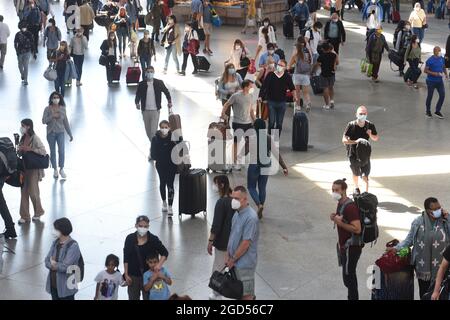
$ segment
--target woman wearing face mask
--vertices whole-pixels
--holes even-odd
[[[141,294],[144,300],[148,300],[149,295],[145,293],[143,286],[143,274],[149,269],[147,264],[145,262],[146,257],[152,254],[157,254],[161,256],[158,264],[155,268],[155,274],[160,271],[168,256],[168,252],[166,248],[162,243],[158,237],[149,232],[149,217],[142,215],[136,218],[136,231],[128,235],[125,241],[124,248],[124,277],[128,287],[128,294],[129,300],[140,300]]]
[[[126,57],[125,52],[126,48],[127,40],[130,35],[131,21],[129,17],[125,8],[120,8],[119,13],[115,18],[114,22],[116,26],[116,31],[119,42],[119,58],[122,59],[122,57]]]
[[[162,1],[156,2],[153,6],[150,11],[150,14],[152,18],[152,39],[156,41],[157,42],[159,42],[159,37],[161,22],[162,21],[164,16],[163,11],[164,2]]]
[[[230,183],[226,175],[219,175],[214,177],[213,182],[213,191],[218,194],[220,198],[216,201],[214,212],[214,216],[210,232],[207,249],[208,255],[213,255],[213,247],[214,249],[214,259],[212,272],[216,271],[220,271],[223,269],[225,260],[228,242],[231,230],[232,220],[235,210],[232,209],[231,205],[232,197],[231,199],[232,190],[230,187]],[[217,292],[213,290],[209,297],[210,300],[221,300],[221,295]]]
[[[18,223],[22,224],[30,222],[30,217],[29,204],[30,198],[33,205],[34,211],[33,221],[39,221],[41,216],[45,213],[41,203],[39,187],[39,183],[45,175],[44,170],[38,169],[24,169],[24,183],[21,189],[20,215],[21,217]],[[22,136],[20,140],[18,151],[19,156],[21,156],[27,152],[33,152],[42,155],[46,155],[47,153],[44,145],[39,137],[35,133],[33,127],[33,121],[30,119],[23,119],[21,122],[21,126],[20,131]]]
[[[298,99],[297,102],[297,108],[300,109],[300,94],[303,93],[303,98],[306,104],[306,112],[309,112],[311,108],[311,101],[309,92],[310,84],[310,77],[312,69],[313,63],[312,52],[306,45],[305,39],[301,37],[300,41],[297,41],[296,50],[289,63],[289,67],[295,65],[295,69],[293,77],[293,82],[295,86]]]
[[[234,42],[232,51],[231,52],[230,57],[229,59],[225,61],[225,65],[229,63],[232,63],[237,69],[236,68],[237,74],[238,72],[241,77],[243,81],[244,80],[247,74],[249,65],[249,59],[250,53],[243,43],[240,39],[236,39]],[[243,62],[243,65],[241,65],[241,62]]]
[[[70,54],[68,48],[67,41],[61,41],[59,48],[56,52],[54,52],[50,60],[52,62],[56,63],[56,67],[57,77],[54,83],[55,87],[55,91],[59,92],[63,97],[65,92],[65,76],[66,72],[67,62],[70,58]]]
[[[266,49],[268,44],[270,43],[269,30],[269,29],[264,27],[261,31],[262,36],[259,39],[258,45],[256,51],[255,57],[255,61],[258,61],[258,58],[263,49]]]
[[[151,158],[155,160],[155,165],[159,176],[160,184],[160,194],[163,202],[162,209],[163,213],[168,213],[168,218],[173,217],[173,211],[172,207],[174,199],[174,181],[177,170],[176,166],[173,162],[171,157],[172,151],[175,146],[175,142],[172,141],[172,137],[168,121],[164,120],[159,123],[160,129],[153,138],[151,144]],[[166,187],[168,194],[168,204],[166,200]]]
[[[83,29],[78,29],[74,37],[72,37],[70,46],[72,50],[72,55],[74,63],[77,73],[77,81],[76,83],[77,87],[82,86],[81,79],[82,73],[84,60],[84,56],[85,52],[88,48],[88,40],[84,34]]]
[[[222,107],[226,103],[231,96],[233,94],[240,90],[242,82],[243,81],[240,75],[236,71],[235,67],[232,63],[226,64],[226,66],[218,85],[219,98],[222,102]],[[230,108],[226,114],[230,118]]]
[[[178,59],[176,55],[181,55],[182,50],[181,49],[181,37],[176,20],[176,16],[172,15],[168,17],[168,22],[166,26],[163,30],[163,35],[162,44],[166,50],[165,64],[163,73],[167,75],[168,64],[171,55],[175,64],[177,72],[180,73],[180,68]]]
[[[411,228],[405,240],[392,249],[397,251],[403,248],[412,248],[411,263],[414,267],[416,275],[418,279],[419,286],[420,298],[430,289],[430,285],[436,278],[440,263],[442,259],[442,253],[450,243],[450,222],[448,219],[448,212],[444,210],[439,202],[436,198],[431,197],[424,200],[424,212],[412,222]]]
[[[409,20],[409,21],[411,25],[413,34],[417,35],[420,41],[420,43],[423,41],[424,37],[425,29],[424,27],[427,23],[427,19],[425,11],[422,9],[421,5],[418,1],[414,6],[414,8],[410,15]]]
[[[258,208],[257,214],[259,219],[262,219],[264,206],[266,198],[266,191],[269,175],[273,173],[271,167],[272,166],[271,159],[272,155],[279,163],[283,170],[283,175],[288,176],[288,169],[284,161],[278,151],[279,151],[272,138],[268,133],[265,121],[261,119],[256,119],[254,123],[254,127],[256,134],[249,139],[257,139],[250,144],[253,146],[258,146],[252,151],[256,152],[256,163],[251,163],[248,168],[247,175],[247,184],[248,190],[253,200]]]
[[[197,60],[196,56],[199,50],[200,44],[197,32],[192,27],[192,23],[186,23],[183,44],[183,61],[182,66],[181,75],[185,76],[185,72],[187,65],[187,61],[190,54],[194,68],[193,74],[197,74],[198,72]]]
[[[116,61],[117,61],[117,39],[114,32],[109,32],[108,35],[108,39],[104,40],[100,48],[102,52],[102,56],[103,55],[107,57],[106,72],[108,84],[111,84],[112,82],[113,73]]]
[[[42,122],[43,124],[47,125],[47,138],[50,148],[50,157],[52,166],[54,170],[54,178],[58,179],[58,173],[56,159],[56,143],[58,146],[58,156],[59,160],[58,164],[60,169],[59,173],[62,179],[66,179],[66,175],[64,171],[65,157],[65,132],[67,132],[72,142],[73,138],[71,129],[68,121],[64,99],[58,92],[53,92],[49,98],[49,105],[44,110]]]
[[[257,88],[261,88],[264,81],[268,74],[272,72],[275,72],[276,68],[276,64],[273,57],[272,56],[268,56],[267,61],[267,63],[261,67],[256,75],[255,86],[256,84]]]
[[[156,55],[154,43],[153,39],[150,36],[149,30],[145,30],[144,33],[144,38],[142,38],[139,42],[138,46],[137,51],[140,61],[142,70],[147,70],[151,65],[151,59],[153,55],[155,61],[156,63]],[[145,78],[145,74],[143,71],[142,75],[143,81]]]
[[[53,243],[45,259],[45,267],[49,270],[49,274],[47,278],[46,291],[51,294],[52,300],[75,300],[75,295],[78,291],[77,287],[69,286],[66,284],[72,281],[68,278],[72,277],[72,272],[70,272],[69,267],[73,266],[77,266],[81,257],[81,253],[79,245],[70,235],[73,230],[70,220],[66,218],[61,218],[54,221],[53,225],[54,229],[53,234],[56,239]]]
[[[269,18],[265,18],[262,25],[259,29],[258,36],[259,36],[259,40],[258,43],[262,42],[261,41],[261,39],[265,40],[265,37],[262,31],[265,27],[268,31],[267,34],[269,39],[267,40],[270,40],[266,43],[273,43],[275,46],[277,42],[275,33],[276,29],[275,26],[272,25]]]
[[[421,58],[421,48],[419,42],[418,36],[414,35],[411,37],[411,41],[406,50],[404,59],[408,62],[409,68],[404,76],[404,79],[407,83],[409,87],[414,86],[415,89],[418,89],[417,81],[421,73],[419,66],[420,63],[422,63]]]
[[[56,26],[55,21],[52,17],[49,21],[48,25],[44,32],[43,47],[47,47],[47,58],[49,61],[56,51],[58,47],[58,45],[62,38],[61,37],[61,33],[60,29]]]

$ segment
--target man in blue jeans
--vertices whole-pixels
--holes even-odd
[[[445,90],[444,86],[443,77],[448,79],[448,75],[445,66],[445,61],[442,55],[440,46],[436,46],[433,51],[434,55],[429,58],[426,62],[425,70],[423,71],[427,74],[426,85],[427,83],[428,92],[426,100],[426,114],[427,118],[432,118],[431,109],[431,102],[435,88],[438,92],[439,98],[436,105],[435,114],[440,120],[444,118],[441,112],[441,110],[445,97]]]
[[[277,65],[276,71],[268,74],[265,79],[260,92],[260,100],[268,101],[269,111],[269,134],[272,134],[272,130],[275,128],[279,130],[279,135],[281,135],[283,121],[286,108],[286,94],[288,90],[292,93],[294,102],[296,102],[297,98],[294,83],[293,85],[292,77],[286,71],[286,60],[280,60]]]

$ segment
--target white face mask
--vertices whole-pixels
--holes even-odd
[[[275,69],[273,68],[275,68],[275,64],[273,63],[271,64],[269,64],[269,68]]]
[[[249,94],[253,94],[254,92],[254,88],[250,88],[249,90]]]
[[[358,114],[357,117],[357,119],[361,122],[365,122],[367,118],[367,115],[362,115]]]
[[[240,202],[238,200],[234,199],[232,199],[231,206],[233,210],[238,210],[241,206]]]
[[[160,130],[163,135],[167,135],[169,131],[169,129],[167,128],[164,128],[160,129]]]
[[[25,135],[27,131],[24,127],[21,127],[20,129],[20,133],[23,135]]]
[[[432,214],[434,218],[439,219],[442,215],[442,209],[439,209],[434,211],[433,210]]]
[[[53,237],[56,238],[60,238],[62,234],[61,233],[59,230],[54,229],[52,232]]]
[[[269,26],[269,23],[268,22],[264,22],[264,26],[267,27]]]
[[[59,105],[60,99],[58,98],[54,98],[53,97],[52,102],[54,105]]]
[[[215,184],[213,184],[212,188],[213,192],[217,192],[215,193],[219,192],[219,189],[217,185]]]
[[[52,27],[53,25],[53,23],[48,23],[49,27]]]
[[[170,19],[168,21],[169,24],[174,24],[174,20]]]
[[[339,193],[335,192],[332,193],[332,198],[336,201],[340,201],[342,197],[343,196]]]
[[[21,31],[24,32],[28,29],[25,28],[21,28]]]
[[[268,52],[271,56],[272,55],[276,52],[275,51],[271,49],[272,50],[268,50]]]
[[[332,19],[332,21],[336,23],[337,21],[338,23],[338,19]]]
[[[239,46],[238,44],[236,47],[235,45],[235,50],[240,50],[241,48],[240,44]]]
[[[283,72],[285,68],[281,66],[277,65],[277,70],[280,74],[281,73]]]
[[[139,235],[140,236],[142,237],[146,235],[149,230],[148,228],[140,227],[139,228],[138,226],[137,231]]]

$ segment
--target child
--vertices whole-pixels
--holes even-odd
[[[117,269],[119,265],[119,258],[113,254],[109,254],[106,258],[105,264],[106,270],[101,271],[95,278],[95,282],[97,282],[95,295],[94,300],[118,300],[118,290],[119,286],[122,282],[122,277],[121,273]]]
[[[143,276],[144,290],[149,293],[149,300],[169,300],[170,292],[168,286],[172,285],[172,281],[171,276],[167,270],[163,266],[158,273],[154,272],[155,268],[159,262],[159,258],[158,254],[153,254],[145,258],[149,269],[147,272],[145,272]]]

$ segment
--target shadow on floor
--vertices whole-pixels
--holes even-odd
[[[394,202],[382,202],[378,204],[378,207],[387,211],[395,213],[405,213],[407,212],[415,214],[419,214],[423,211],[419,208],[414,206],[409,207],[403,204]]]

